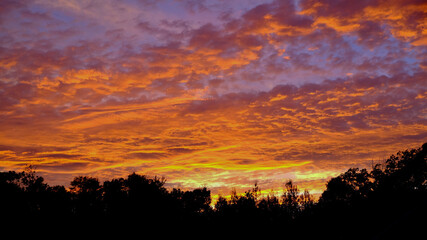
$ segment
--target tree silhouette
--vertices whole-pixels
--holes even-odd
[[[272,192],[265,197],[261,197],[261,190],[257,184],[252,188],[239,195],[234,189],[228,199],[220,195],[213,209],[210,190],[205,187],[185,191],[175,187],[169,191],[165,186],[166,178],[150,177],[133,173],[124,178],[108,180],[101,185],[97,178],[86,176],[78,176],[71,181],[69,191],[63,186],[49,186],[42,177],[37,175],[33,167],[29,166],[21,172],[0,172],[0,215],[10,223],[25,222],[42,227],[45,222],[67,224],[75,229],[125,229],[138,229],[165,226],[211,226],[219,230],[229,231],[241,225],[251,229],[261,229],[285,228],[286,237],[298,237],[302,231],[307,238],[324,237],[331,239],[389,239],[398,238],[407,239],[422,236],[426,224],[427,204],[427,143],[420,148],[402,151],[386,159],[384,163],[373,166],[371,170],[352,168],[328,181],[326,187],[318,202],[314,201],[312,195],[306,190],[302,192],[292,180],[285,181],[283,196],[276,197]],[[98,223],[97,228],[93,226]]]
[[[130,210],[128,206],[127,182],[123,177],[118,179],[113,179],[110,181],[105,181],[103,185],[103,200],[107,217],[116,218],[122,218]]]
[[[98,215],[102,214],[102,205],[101,198],[102,194],[101,190],[101,186],[97,178],[95,178],[84,176],[79,176],[74,178],[70,185],[71,185],[70,190],[73,195],[74,209],[76,215],[87,217],[95,217]]]
[[[152,179],[146,177],[146,176],[134,173],[129,175],[127,179],[126,184],[128,195],[128,202],[129,206],[132,210],[132,216],[138,216],[143,221],[149,221],[153,220],[159,221],[163,219],[167,216],[168,212],[167,206],[169,202],[168,200],[167,191],[164,187],[165,179],[158,178],[156,177]]]
[[[1,192],[0,203],[0,207],[2,215],[8,218],[11,218],[17,215],[21,216],[27,212],[27,210],[25,207],[25,201],[24,190],[21,186],[20,182],[21,174],[17,173],[14,171],[7,172],[0,172],[0,186]]]
[[[260,220],[265,223],[271,224],[272,223],[277,223],[282,219],[283,215],[282,207],[280,203],[280,199],[273,194],[275,193],[270,193],[265,197],[259,200],[258,204],[258,208],[260,213]]]
[[[301,195],[300,196],[300,207],[302,211],[309,211],[314,205],[314,201],[313,197],[309,192],[308,190],[304,190],[303,194]]]
[[[421,233],[414,227],[425,221],[420,221],[422,214],[426,214],[427,192],[427,159],[426,155],[427,143],[420,148],[403,151],[391,156],[382,164],[375,165],[370,172],[365,169],[351,168],[344,173],[328,181],[326,189],[319,200],[318,208],[322,217],[329,223],[338,227],[337,235],[350,231],[349,227],[362,229],[354,237],[362,237],[363,234],[382,238],[398,237],[407,238]],[[370,225],[376,228],[365,228]]]
[[[289,217],[290,218],[294,219],[298,214],[300,210],[300,205],[299,196],[300,192],[297,186],[293,184],[292,180],[289,180],[285,185],[285,190],[286,190],[282,197],[283,204],[282,204],[285,209],[285,210]]]
[[[320,199],[321,203],[336,203],[338,202],[348,204],[352,204],[367,198],[369,194],[373,191],[373,183],[371,182],[371,178],[372,174],[368,173],[366,169],[359,170],[358,168],[350,168],[349,170],[342,174],[330,180],[327,184],[327,189],[323,193]]]

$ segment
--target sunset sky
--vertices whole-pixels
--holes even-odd
[[[133,172],[166,177],[168,186],[189,189],[206,186],[215,194],[228,194],[233,187],[239,192],[250,189],[256,181],[263,190],[281,190],[288,179],[292,179],[303,189],[317,194],[324,190],[326,181],[351,167],[368,168],[400,150],[420,147],[427,139],[427,2],[422,0],[329,1],[295,0],[262,1],[254,0],[119,0],[0,0],[0,171],[21,170],[30,163],[50,185],[68,185],[75,176],[84,175],[96,177],[102,181],[126,176]]]

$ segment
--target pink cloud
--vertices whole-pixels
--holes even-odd
[[[79,1],[44,1],[19,3],[12,1],[1,1],[0,28],[0,168],[18,169],[29,162],[40,167],[40,171],[54,181],[63,182],[73,174],[97,174],[106,178],[135,171],[171,176],[170,183],[193,187],[199,183],[220,182],[214,187],[219,191],[226,183],[242,188],[256,177],[269,187],[278,186],[281,176],[291,176],[302,182],[318,187],[320,182],[350,166],[363,165],[368,161],[402,149],[402,145],[413,147],[425,139],[426,75],[423,2],[409,1],[301,1],[280,1],[235,3],[180,1],[152,1],[140,3],[94,1],[87,5]]]

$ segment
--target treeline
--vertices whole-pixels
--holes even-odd
[[[239,226],[245,226],[249,229],[256,227],[261,230],[287,229],[285,236],[328,236],[328,238],[345,239],[367,238],[380,239],[425,235],[423,231],[426,225],[427,185],[427,142],[421,148],[402,151],[391,156],[382,164],[374,165],[371,170],[352,168],[327,182],[326,189],[316,202],[307,190],[303,192],[289,179],[284,186],[284,194],[280,196],[270,195],[262,197],[258,185],[242,194],[232,193],[230,198],[219,197],[213,208],[210,189],[202,188],[186,191],[176,188],[169,190],[165,188],[165,178],[151,178],[134,173],[124,178],[112,179],[101,184],[98,179],[87,176],[79,176],[72,181],[68,190],[63,186],[50,186],[30,168],[22,172],[0,172],[0,209],[3,219],[36,223],[42,221],[92,224],[96,223],[103,226],[135,224],[142,228],[159,223],[163,226],[203,226],[218,229],[228,229]]]

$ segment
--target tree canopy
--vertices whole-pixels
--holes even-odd
[[[136,223],[142,228],[150,226],[155,223],[180,225],[189,224],[200,226],[215,226],[219,229],[240,225],[267,228],[276,227],[292,229],[287,235],[297,235],[298,231],[309,230],[304,236],[326,236],[337,239],[345,238],[350,239],[362,238],[385,239],[397,237],[417,236],[426,225],[427,181],[427,143],[418,148],[401,151],[385,160],[383,164],[377,164],[370,169],[351,168],[328,181],[325,189],[318,201],[314,201],[312,195],[306,190],[302,192],[293,181],[288,179],[284,181],[283,195],[277,197],[272,193],[262,198],[258,184],[241,195],[234,190],[229,198],[220,196],[213,205],[210,190],[205,187],[191,190],[184,190],[177,188],[169,189],[165,187],[166,179],[157,177],[151,178],[144,175],[133,173],[124,178],[111,179],[102,183],[96,178],[88,176],[77,176],[71,182],[68,190],[63,186],[49,186],[30,166],[21,172],[9,171],[0,173],[0,211],[3,218],[12,221],[24,219],[42,221],[63,220],[88,223],[119,224]]]

